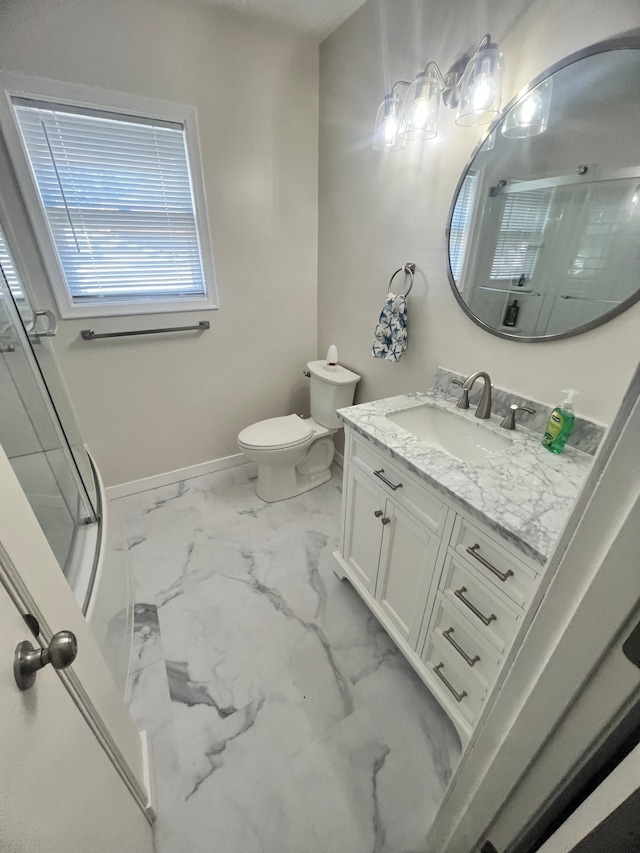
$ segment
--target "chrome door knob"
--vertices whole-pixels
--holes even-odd
[[[48,647],[35,649],[29,641],[21,642],[16,648],[14,658],[14,675],[18,688],[25,691],[34,685],[37,672],[49,663],[58,671],[66,668],[73,663],[77,655],[77,639],[71,631],[62,631],[54,634]]]

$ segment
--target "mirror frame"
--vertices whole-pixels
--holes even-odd
[[[640,50],[640,36],[635,29],[632,35],[625,35],[595,43],[571,54],[549,67],[522,88],[503,110],[498,118],[490,124],[486,133],[476,145],[459,178],[448,213],[445,235],[445,263],[450,286],[458,303],[466,315],[477,325],[491,334],[504,339],[526,343],[537,343],[564,339],[581,334],[606,323],[624,312],[640,300],[640,281],[636,293],[596,319],[570,330],[551,335],[531,336],[515,335],[492,327],[479,318],[470,310],[459,291],[451,270],[449,246],[452,219],[456,203],[464,180],[476,156],[493,130],[501,123],[507,114],[521,98],[555,73],[583,59],[601,53],[627,49]]]

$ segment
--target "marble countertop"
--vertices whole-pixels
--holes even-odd
[[[438,390],[426,390],[362,404],[338,410],[338,415],[346,425],[388,452],[431,486],[478,519],[539,564],[544,565],[552,552],[592,463],[592,456],[569,447],[561,454],[553,454],[542,447],[540,435],[520,426],[509,433],[499,426],[501,418],[495,416],[480,422],[481,428],[495,431],[513,440],[507,449],[493,453],[481,462],[471,463],[462,461],[432,446],[390,421],[385,414],[425,404],[436,406],[477,424],[473,409],[459,410],[455,399]]]

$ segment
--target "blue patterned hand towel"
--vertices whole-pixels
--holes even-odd
[[[380,358],[394,362],[398,362],[407,347],[407,304],[405,295],[396,295],[389,293],[382,310],[374,335],[374,340],[371,353],[374,358]]]

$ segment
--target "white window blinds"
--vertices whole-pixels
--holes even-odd
[[[553,192],[553,187],[534,190],[510,193],[505,199],[497,242],[492,262],[490,275],[490,279],[518,279],[524,276],[526,280],[532,276],[543,236]]]
[[[13,97],[13,103],[43,207],[73,305],[168,300],[207,296],[184,128],[181,124]]]
[[[470,230],[476,186],[476,174],[469,171],[465,177],[454,207],[451,221],[449,241],[449,252],[451,269],[454,280],[460,285],[464,261]]]
[[[16,302],[23,301],[25,297],[19,280],[2,231],[0,229],[0,270]]]

